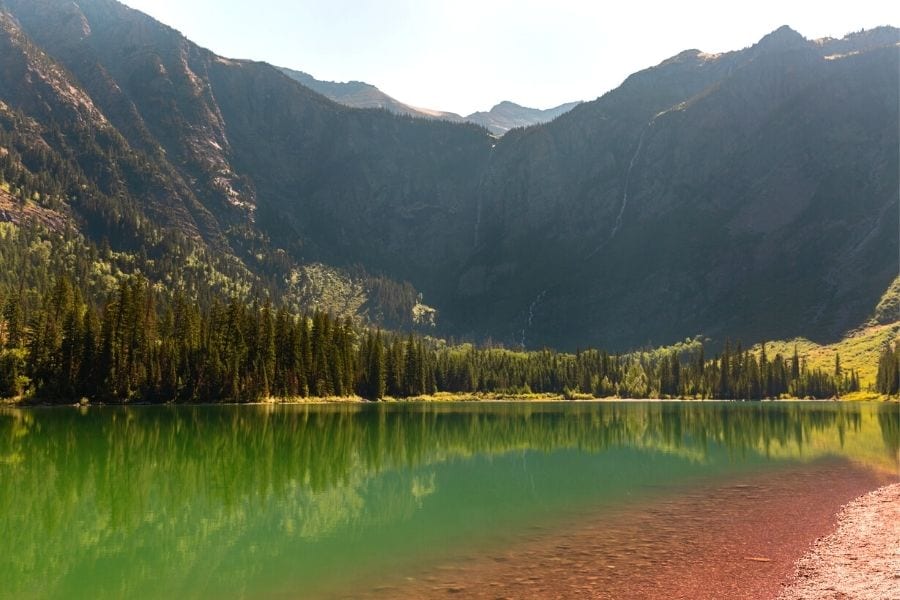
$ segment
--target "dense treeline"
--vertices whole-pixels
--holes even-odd
[[[737,399],[788,396],[826,398],[859,388],[857,373],[842,371],[838,357],[833,373],[807,369],[800,356],[767,358],[765,347],[757,353],[727,344],[721,355],[707,361],[702,344],[695,342],[670,350],[617,356],[595,349],[568,354],[551,351],[523,352],[470,346],[448,347],[434,340],[410,335],[405,337],[359,328],[349,319],[335,319],[322,311],[298,317],[266,301],[249,304],[237,299],[204,307],[182,296],[161,293],[141,277],[125,278],[102,306],[96,308],[70,280],[60,277],[35,308],[26,308],[16,293],[3,300],[0,324],[0,396],[32,395],[44,400],[145,401],[149,402],[252,401],[269,397],[320,397],[357,395],[371,399],[418,396],[438,392],[551,393],[605,397],[691,397]]]
[[[876,378],[876,391],[882,394],[897,396],[896,395],[900,394],[900,345],[887,345],[880,356]]]
[[[686,397],[732,399],[775,398],[782,396],[828,398],[859,389],[859,378],[855,371],[844,372],[837,361],[834,374],[808,369],[796,352],[788,361],[779,354],[769,361],[764,346],[759,354],[726,344],[723,353],[706,361],[702,344],[697,342],[682,349],[614,356],[599,350],[581,351],[573,355],[548,351],[525,353],[468,348],[437,351],[437,384],[440,389],[471,392],[480,391],[543,392],[573,394],[581,393],[599,397]]]

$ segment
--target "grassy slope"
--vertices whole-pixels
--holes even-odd
[[[787,341],[771,342],[767,344],[767,353],[770,358],[779,353],[786,357],[792,356],[795,345],[801,357],[805,357],[810,369],[820,368],[829,372],[834,366],[836,353],[840,354],[842,369],[855,369],[859,372],[861,388],[865,389],[870,385],[874,384],[879,356],[885,344],[900,339],[900,323],[895,322],[891,324],[870,326],[853,332],[843,339],[833,344],[821,345],[803,338]]]
[[[840,355],[842,369],[854,369],[859,372],[861,389],[866,390],[870,385],[874,385],[880,353],[886,344],[900,341],[900,314],[894,308],[900,306],[900,277],[898,277],[885,293],[875,310],[873,318],[863,326],[849,333],[841,340],[832,344],[822,345],[803,338],[785,341],[767,342],[767,354],[770,358],[779,353],[786,357],[792,356],[795,345],[801,357],[805,357],[810,369],[819,368],[830,371],[834,368],[836,352]]]

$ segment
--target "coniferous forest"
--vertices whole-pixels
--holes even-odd
[[[355,396],[370,399],[416,397],[440,392],[518,394],[545,393],[577,397],[631,397],[749,399],[791,397],[829,398],[860,389],[857,372],[842,370],[838,359],[833,372],[808,369],[797,353],[768,357],[765,349],[753,352],[728,342],[719,355],[707,358],[701,341],[688,341],[673,348],[619,355],[592,349],[567,354],[549,350],[525,352],[466,344],[450,346],[443,341],[417,335],[401,335],[371,329],[320,311],[298,316],[267,301],[214,301],[204,308],[184,297],[162,294],[140,276],[126,278],[99,307],[86,300],[83,290],[61,276],[34,306],[27,308],[15,292],[4,299],[0,332],[0,397],[27,396],[43,402],[70,402],[80,399],[103,402],[249,402],[272,398],[342,397]],[[890,349],[883,358],[877,386],[886,393],[896,393],[897,357]]]

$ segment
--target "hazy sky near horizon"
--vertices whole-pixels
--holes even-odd
[[[128,4],[183,32],[190,39],[226,57],[255,59],[308,72],[320,80],[365,80],[407,104],[465,114],[487,109],[503,99],[545,109],[571,100],[592,100],[621,83],[628,74],[655,64],[688,48],[719,52],[747,47],[769,32],[786,23],[808,38],[840,37],[849,32],[881,25],[899,25],[897,4],[886,0],[800,2],[765,0],[735,4],[716,0],[685,0],[678,2],[608,2],[585,0],[253,0],[123,0]]]

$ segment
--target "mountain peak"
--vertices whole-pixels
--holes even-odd
[[[490,113],[497,110],[510,109],[520,109],[525,107],[511,101],[505,100],[498,103],[492,107]]]
[[[570,110],[580,103],[574,102],[547,109],[539,109],[523,106],[511,101],[501,101],[486,112],[482,111],[473,113],[467,116],[466,120],[480,125],[489,130],[493,135],[501,136],[512,129],[545,123],[550,121]]]
[[[806,44],[807,40],[798,32],[787,25],[784,25],[766,35],[756,44],[756,48],[764,50],[784,50],[802,46]]]

